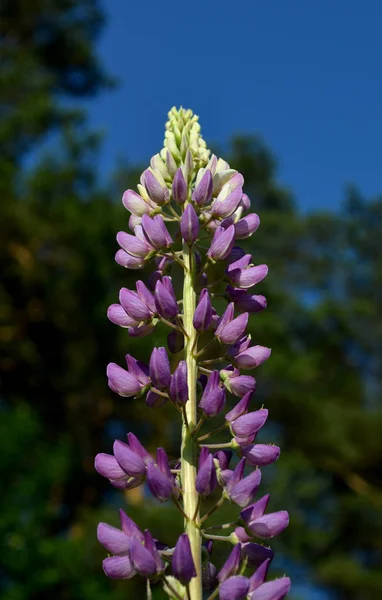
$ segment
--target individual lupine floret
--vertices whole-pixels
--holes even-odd
[[[123,194],[122,201],[125,208],[133,215],[137,217],[141,217],[145,214],[150,214],[153,208],[144,198],[134,191],[129,189]]]
[[[219,371],[213,371],[210,375],[200,401],[199,406],[203,411],[206,416],[211,417],[215,416],[220,413],[224,406],[226,398],[225,390],[220,385]]]
[[[185,242],[190,245],[194,244],[198,237],[199,233],[199,220],[194,208],[190,203],[183,213],[180,223],[180,229],[182,237]]]
[[[258,228],[260,224],[260,219],[256,213],[252,213],[242,218],[234,224],[235,230],[235,239],[246,239],[255,233]]]
[[[289,516],[287,511],[281,511],[265,514],[266,509],[270,498],[269,494],[267,494],[252,505],[241,511],[240,515],[240,519],[248,533],[264,539],[268,539],[280,534],[286,529],[289,524]]]
[[[153,252],[154,246],[146,238],[141,235],[142,231],[142,227],[138,225],[134,229],[135,236],[122,231],[118,232],[116,239],[122,250],[130,256],[135,257],[140,259],[144,259],[152,250]],[[146,215],[149,220],[151,218]]]
[[[188,398],[187,370],[186,361],[180,361],[176,369],[171,377],[171,381],[169,390],[169,394],[172,401],[176,404],[183,405],[187,402]]]
[[[163,347],[158,348],[154,348],[151,355],[150,359],[149,368],[150,376],[153,386],[159,390],[166,390],[169,388],[171,381],[171,374],[170,365],[166,349]]]
[[[260,466],[258,467],[266,466],[273,463],[279,458],[280,454],[280,449],[277,445],[255,444],[249,444],[241,447],[241,451],[243,456],[251,466]]]
[[[246,440],[253,438],[258,431],[262,428],[268,416],[268,409],[262,409],[242,415],[235,419],[226,419],[229,424],[231,432],[236,438],[239,444],[246,443]]]
[[[210,247],[207,253],[207,255],[211,260],[215,261],[222,260],[228,257],[233,247],[234,243],[234,237],[235,233],[234,226],[232,225],[225,229],[220,226],[216,228]]]
[[[173,291],[172,285],[171,283],[172,293],[169,289],[169,286],[165,282],[163,277],[162,281],[158,280],[155,286],[154,296],[156,309],[160,316],[166,319],[174,319],[179,312],[179,308]]]
[[[156,215],[152,218],[147,215],[143,215],[142,220],[142,230],[145,237],[149,245],[156,250],[160,250],[164,248],[169,248],[173,242],[172,238],[168,231],[162,218],[160,215]]]
[[[241,548],[240,544],[235,545],[226,561],[218,573],[216,578],[219,580],[220,584],[230,577],[231,577],[237,573],[240,567],[241,559]]]
[[[199,459],[199,466],[197,475],[196,480],[196,488],[198,492],[201,496],[207,496],[211,494],[215,489],[217,485],[216,468],[213,459],[212,455],[207,448],[202,448]]]
[[[172,196],[174,200],[177,204],[182,204],[186,201],[188,194],[188,188],[183,172],[182,168],[178,168],[176,172],[173,180],[172,187]]]
[[[239,352],[239,353],[232,357],[232,364],[237,367],[243,369],[252,369],[258,366],[267,360],[271,354],[271,349],[260,345],[258,345],[251,347],[247,348]]]
[[[196,570],[191,551],[188,535],[184,533],[179,538],[174,549],[172,557],[172,571],[175,576],[183,585],[187,585],[191,580],[192,578],[196,577]]]
[[[107,374],[109,387],[115,392],[119,394],[120,396],[129,397],[141,395],[145,390],[145,386],[133,374],[114,363],[110,363],[107,367]]]
[[[198,173],[196,181],[196,185],[194,190],[192,194],[192,200],[198,205],[202,207],[209,203],[211,199],[213,186],[211,171],[207,168],[208,169],[201,169]]]
[[[194,314],[193,321],[193,325],[196,330],[201,333],[206,331],[210,328],[212,321],[212,311],[211,300],[207,289],[205,287],[201,292],[199,297],[199,301]]]
[[[151,200],[160,206],[167,203],[169,199],[169,191],[163,178],[159,170],[152,170],[148,169],[143,172],[142,182],[144,185]]]
[[[251,261],[252,257],[249,254],[228,266],[226,272],[229,279],[233,286],[243,289],[247,289],[260,282],[265,278],[268,272],[268,268],[267,265],[263,264],[256,266],[251,265]]]
[[[247,393],[255,391],[256,387],[256,382],[254,378],[248,375],[241,375],[239,370],[229,365],[227,368],[220,371],[220,377],[224,384],[227,389],[233,394],[241,398]]]
[[[226,291],[226,297],[230,302],[234,302],[235,308],[237,310],[240,312],[245,312],[252,313],[259,312],[265,309],[267,305],[266,298],[262,295],[254,295],[248,294],[246,290],[239,288],[235,288],[231,286],[227,286]]]

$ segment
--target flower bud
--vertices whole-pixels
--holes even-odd
[[[183,240],[188,244],[191,245],[197,240],[199,232],[199,220],[194,208],[190,203],[186,208],[182,216],[180,223],[180,229]]]
[[[222,327],[215,334],[222,343],[228,345],[234,344],[238,339],[242,336],[246,329],[248,324],[248,313],[243,313]]]
[[[249,475],[240,480],[232,489],[229,495],[230,500],[242,507],[247,506],[252,500],[257,491],[261,481],[261,472],[258,468]]]
[[[147,464],[147,483],[149,488],[151,492],[160,502],[164,502],[168,500],[172,493],[173,483],[168,476],[167,476],[151,463]]]
[[[154,295],[155,303],[158,314],[164,318],[168,319],[172,319],[179,313],[178,305],[172,294],[168,290],[162,281],[158,280],[156,284],[155,289]]]
[[[236,210],[241,198],[242,194],[242,189],[239,187],[232,191],[225,197],[223,197],[224,189],[222,191],[213,203],[211,207],[211,216],[216,217],[225,218],[231,215]]]
[[[163,178],[158,170],[150,171],[152,170],[148,169],[143,173],[143,181],[149,196],[156,204],[161,205],[165,204],[169,198],[169,191],[163,179]]]
[[[199,461],[199,468],[197,473],[195,486],[198,493],[203,496],[207,496],[213,492],[217,485],[216,471],[212,455],[208,453],[208,457],[203,461],[205,462]]]
[[[264,362],[268,359],[271,353],[271,349],[263,346],[256,345],[256,346],[244,350],[238,354],[232,359],[232,363],[239,368],[244,369],[252,369],[258,366]],[[242,314],[248,314],[247,312]]]
[[[231,427],[232,431],[236,436],[244,438],[251,436],[258,432],[265,422],[268,416],[268,409],[260,409],[260,410],[252,412],[245,414],[230,422]]]
[[[254,535],[263,539],[267,539],[272,538],[281,533],[286,529],[289,524],[289,516],[287,511],[279,511],[277,512],[263,515],[248,523],[247,527]]]
[[[172,194],[174,201],[178,204],[183,204],[187,199],[188,191],[188,187],[181,167],[176,172],[173,180],[172,187]]]
[[[144,577],[149,578],[153,576],[157,573],[157,567],[156,562],[152,554],[140,541],[133,537],[130,544],[129,555],[133,568],[140,575]]]
[[[172,571],[176,578],[184,585],[188,584],[194,576],[196,578],[196,570],[192,555],[189,539],[187,534],[183,533],[179,538],[176,544],[172,558]]]
[[[194,314],[193,319],[193,325],[195,329],[199,332],[203,332],[208,330],[211,324],[212,320],[212,309],[210,297],[207,289],[203,288],[200,294],[199,301]]]
[[[137,322],[128,315],[120,304],[113,304],[108,308],[107,313],[109,320],[113,323],[125,328],[130,327],[137,325]]]
[[[167,353],[164,347],[154,348],[151,355],[149,367],[150,375],[153,386],[160,390],[165,390],[170,386],[171,380],[171,376],[170,365]]]
[[[180,361],[174,373],[171,378],[171,381],[169,391],[170,397],[173,402],[177,404],[185,404],[188,399],[187,368],[186,361]]]
[[[121,288],[119,296],[120,304],[128,315],[133,319],[138,322],[146,321],[151,319],[152,315],[147,305],[141,300],[139,298],[137,293],[127,289],[128,288]]]
[[[264,263],[263,265],[253,266],[252,267],[229,269],[228,275],[232,283],[236,286],[240,288],[247,289],[260,282],[265,278],[268,272],[268,267]]]

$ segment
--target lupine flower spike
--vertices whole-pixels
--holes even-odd
[[[157,327],[167,327],[167,347],[154,348],[144,364],[127,353],[126,365],[110,363],[106,369],[109,387],[129,402],[142,402],[142,410],[154,410],[169,401],[182,431],[179,458],[171,464],[164,448],[151,454],[131,431],[124,440],[115,440],[110,452],[97,454],[94,467],[116,490],[128,490],[145,484],[158,502],[173,501],[184,517],[184,526],[174,547],[156,539],[151,532],[141,530],[124,511],[120,511],[121,529],[102,523],[98,527],[98,539],[108,553],[102,567],[108,577],[127,580],[137,575],[146,579],[148,600],[152,598],[151,585],[161,585],[171,600],[280,600],[288,594],[291,580],[287,577],[266,581],[273,553],[267,541],[283,532],[289,521],[288,512],[281,510],[267,511],[270,496],[262,494],[262,468],[276,461],[281,453],[276,445],[255,442],[258,432],[267,424],[268,410],[254,401],[256,382],[252,372],[270,357],[271,350],[251,338],[247,331],[250,315],[266,309],[266,298],[253,289],[267,276],[267,265],[257,264],[237,243],[255,234],[260,222],[258,215],[250,210],[250,200],[244,192],[244,177],[221,159],[211,155],[201,135],[197,117],[189,110],[172,108],[169,113],[163,149],[151,159],[135,190],[126,190],[121,201],[129,213],[129,231],[118,231],[115,261],[123,267],[139,271],[147,267],[151,273],[146,283],[140,275],[134,290],[122,288],[107,314],[111,322],[126,329],[126,335],[133,338],[151,335]],[[209,520],[225,502],[231,502],[237,509],[237,521],[211,526]],[[226,561],[219,571],[211,561],[212,543],[229,545]],[[228,305],[220,314],[213,304],[217,296],[225,298]],[[227,432],[225,441],[213,437]],[[183,289],[176,289],[175,283],[180,281]],[[224,535],[215,535],[220,527]]]

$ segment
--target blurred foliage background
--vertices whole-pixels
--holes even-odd
[[[98,135],[88,129],[82,100],[114,84],[96,57],[94,42],[104,22],[97,0],[3,0],[1,7],[0,135],[1,239],[1,383],[0,412],[1,422],[0,595],[3,600],[115,600],[138,597],[142,592],[139,581],[113,582],[104,577],[100,564],[105,554],[94,535],[99,519],[117,524],[117,508],[122,505],[137,522],[150,528],[157,537],[171,542],[181,530],[181,520],[170,506],[159,506],[140,488],[124,497],[93,470],[93,456],[100,451],[110,451],[112,440],[133,429],[151,450],[162,444],[176,457],[180,429],[168,410],[148,410],[141,402],[117,397],[106,388],[105,367],[109,361],[121,362],[127,350],[146,360],[150,346],[159,345],[166,332],[159,330],[155,337],[133,340],[106,320],[106,306],[115,301],[120,287],[132,285],[136,276],[113,264],[116,231],[127,228],[127,214],[119,201],[123,190],[136,184],[140,165],[120,167],[107,184],[100,184],[97,175]],[[314,597],[299,584],[308,582],[327,591],[334,600],[375,600],[382,596],[382,406],[382,197],[364,198],[357,188],[349,189],[340,212],[300,214],[289,191],[276,182],[274,157],[261,140],[246,136],[230,140],[227,160],[244,174],[247,192],[263,224],[249,244],[257,263],[267,262],[271,272],[261,290],[268,297],[269,309],[252,319],[252,339],[273,348],[272,360],[258,370],[258,403],[265,402],[272,414],[265,435],[283,448],[279,462],[267,470],[264,488],[272,492],[272,508],[290,510],[291,526],[272,546],[277,552],[272,573],[290,572],[296,584],[290,600]],[[54,151],[40,152],[41,142],[54,138]],[[216,547],[214,562],[222,560]]]

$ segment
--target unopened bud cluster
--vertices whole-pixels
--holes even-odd
[[[115,487],[125,490],[146,483],[154,497],[161,502],[172,500],[184,517],[185,529],[173,548],[154,538],[148,530],[142,531],[124,511],[120,511],[121,529],[100,522],[97,538],[110,554],[102,563],[108,577],[129,579],[137,574],[147,579],[148,598],[152,583],[161,582],[169,597],[178,600],[198,600],[218,597],[222,600],[281,600],[288,593],[291,581],[287,577],[265,582],[273,553],[265,542],[280,533],[289,525],[286,511],[267,512],[269,495],[261,495],[261,469],[277,460],[281,451],[274,444],[256,443],[256,436],[267,420],[268,409],[253,406],[256,382],[251,372],[270,357],[270,348],[253,344],[247,330],[249,316],[266,308],[266,298],[251,291],[267,274],[267,266],[253,264],[251,255],[244,252],[236,242],[250,237],[259,227],[259,216],[249,212],[250,200],[243,190],[244,178],[223,160],[209,153],[201,136],[197,117],[189,110],[170,110],[163,150],[151,159],[150,167],[143,172],[136,191],[126,190],[122,203],[130,213],[129,232],[121,231],[117,234],[118,250],[115,258],[118,264],[130,269],[152,268],[147,282],[137,279],[134,290],[121,288],[118,302],[108,308],[108,317],[114,323],[125,328],[131,337],[149,336],[161,322],[168,328],[167,347],[154,348],[145,365],[127,353],[126,365],[108,364],[107,373],[110,388],[120,396],[133,397],[154,409],[170,402],[181,417],[182,439],[179,460],[170,461],[164,449],[159,447],[153,457],[132,432],[123,440],[115,440],[111,454],[97,454],[95,469]],[[208,519],[225,501],[238,505],[237,521],[208,527]],[[213,564],[213,544],[225,542],[234,547],[219,572]],[[171,274],[179,268],[184,280],[183,293],[175,291]],[[206,512],[203,501],[221,489],[215,505]],[[228,436],[224,443],[209,443],[223,430]],[[233,408],[224,414],[229,395],[236,398]],[[226,307],[220,315],[213,304],[226,300]],[[219,528],[224,535],[214,535]]]

